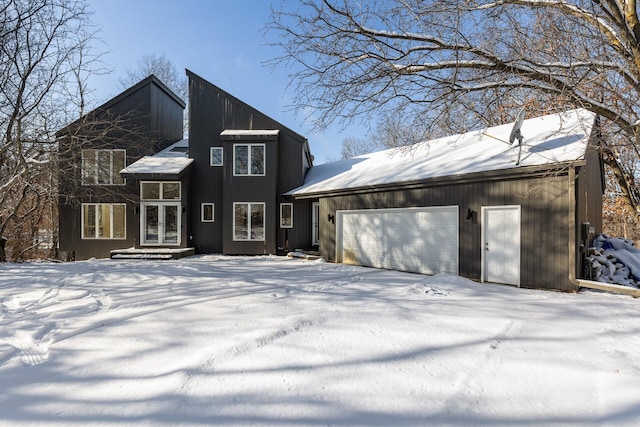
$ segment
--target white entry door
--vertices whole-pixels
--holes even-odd
[[[141,205],[142,210],[141,219],[141,240],[143,245],[180,245],[180,203],[146,203]]]
[[[520,206],[482,207],[482,255],[483,281],[520,286]]]

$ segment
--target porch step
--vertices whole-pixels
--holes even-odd
[[[299,258],[309,260],[316,260],[321,258],[319,252],[315,251],[308,251],[297,249],[294,251],[286,253],[289,258]]]
[[[193,248],[128,248],[124,249],[112,250],[110,254],[110,259],[145,259],[162,260],[177,259],[194,255],[196,250]]]

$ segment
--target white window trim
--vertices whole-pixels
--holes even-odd
[[[140,181],[140,201],[147,201],[152,203],[159,202],[180,202],[182,199],[182,194],[181,181]],[[159,184],[159,199],[143,199],[143,184]],[[179,188],[179,198],[175,199],[162,199],[163,191],[163,186],[168,183],[169,184],[178,184]]]
[[[232,231],[233,241],[242,241],[246,242],[251,241],[266,241],[266,202],[233,202],[233,227]],[[251,239],[251,231],[252,227],[251,220],[251,209],[252,205],[263,205],[263,226],[264,230],[262,239]],[[236,205],[247,205],[247,239],[240,239],[236,238],[235,232],[236,228],[236,219],[235,215]]]
[[[126,240],[127,216],[126,208],[126,204],[122,203],[81,203],[81,240]],[[84,227],[85,218],[84,211],[85,206],[93,206],[94,210],[95,217],[97,220],[98,215],[97,211],[99,206],[103,206],[105,205],[111,206],[110,211],[110,223],[111,237],[98,237],[98,228],[96,223],[96,228],[94,237],[85,237],[84,235],[85,225]],[[113,206],[124,206],[124,237],[119,237],[117,238],[113,237],[114,226],[113,217],[113,213],[114,211]]]
[[[223,147],[210,147],[210,166],[216,166],[214,167],[223,166],[224,162],[224,156]],[[219,150],[220,152],[220,163],[214,163],[213,160],[213,152]]]
[[[201,206],[201,222],[215,222],[215,204],[213,203],[202,203]],[[211,206],[212,212],[212,219],[209,220],[205,218],[204,211],[205,213],[205,206]]]
[[[182,233],[181,232],[182,226],[181,203],[177,200],[168,200],[160,201],[156,200],[141,202],[140,207],[140,238],[141,246],[180,246],[181,244]],[[177,242],[166,242],[162,237],[165,231],[164,226],[165,221],[164,207],[168,206],[175,206],[177,211]],[[159,212],[158,237],[158,241],[147,241],[145,237],[146,227],[146,220],[145,209],[150,206],[158,207]]]
[[[121,186],[126,185],[126,179],[122,178],[122,183],[114,183],[114,173],[119,173],[119,171],[114,171],[114,163],[113,156],[114,152],[124,152],[124,166],[125,168],[127,163],[126,150],[122,149],[84,149],[81,152],[81,181],[82,185],[98,185],[102,186],[113,185]],[[98,183],[99,169],[98,164],[99,152],[109,152],[110,163],[109,167],[110,171],[110,176],[109,174],[110,182],[108,183]],[[85,179],[85,160],[84,151],[93,150],[95,153],[94,163],[96,166],[92,182],[87,182]]]
[[[267,165],[266,162],[267,153],[266,144],[262,143],[239,143],[233,145],[233,176],[266,176]],[[253,146],[259,146],[263,147],[263,174],[251,174],[251,151]],[[240,147],[244,146],[248,147],[247,160],[248,158],[247,174],[241,174],[236,172],[236,147]]]
[[[285,229],[293,228],[293,203],[281,203],[280,206],[280,228],[287,228]],[[291,216],[291,220],[290,225],[284,225],[283,222],[283,209],[286,205],[290,207]]]

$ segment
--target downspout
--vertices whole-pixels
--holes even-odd
[[[569,269],[568,274],[568,280],[570,285],[574,286],[576,291],[580,286],[576,276],[576,252],[577,248],[576,233],[576,213],[577,209],[576,204],[576,179],[577,181],[576,171],[574,166],[570,166],[568,172],[568,180],[569,186],[568,190],[569,202],[569,216],[568,261],[568,265]]]

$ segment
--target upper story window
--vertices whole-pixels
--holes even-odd
[[[211,147],[210,150],[210,165],[213,166],[223,166],[223,148],[221,147]]]
[[[234,175],[259,176],[265,176],[265,144],[234,144]]]
[[[181,198],[181,182],[146,182],[142,181],[140,185],[141,197],[142,200],[152,200],[179,201]]]
[[[89,149],[84,149],[82,152],[82,183],[85,185],[125,185],[125,180],[120,176],[119,171],[125,167],[126,154],[126,150]]]

